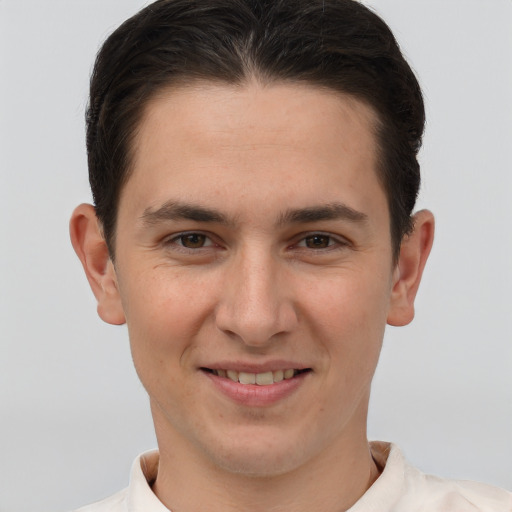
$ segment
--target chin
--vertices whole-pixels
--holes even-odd
[[[285,439],[268,435],[262,439],[261,435],[244,436],[244,439],[232,438],[216,444],[216,451],[209,450],[209,457],[213,464],[227,472],[256,478],[261,478],[277,476],[291,472],[301,466],[308,457],[303,449],[298,449],[303,443],[291,443],[290,435]]]
[[[253,478],[266,478],[278,476],[291,472],[301,465],[298,460],[291,460],[289,456],[276,456],[276,454],[263,453],[255,454],[237,454],[225,454],[215,457],[214,464],[229,473],[237,474]]]

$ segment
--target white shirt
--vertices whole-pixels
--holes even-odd
[[[395,445],[381,442],[371,442],[372,455],[379,466],[384,468],[380,476],[365,494],[346,512],[512,512],[512,493],[489,485],[468,481],[448,480],[425,474],[410,466],[405,460],[401,452]],[[78,512],[169,512],[152,491],[151,484],[155,480],[158,468],[158,451],[152,451],[137,457],[132,467],[129,487],[104,500],[82,508]]]

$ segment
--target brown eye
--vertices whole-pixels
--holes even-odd
[[[306,247],[314,249],[321,249],[329,247],[331,244],[331,237],[324,235],[318,234],[316,235],[309,236],[305,238],[305,243]]]
[[[193,233],[180,236],[179,239],[183,247],[191,249],[196,249],[204,247],[206,244],[207,238],[205,235],[198,233]]]

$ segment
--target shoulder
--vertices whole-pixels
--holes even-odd
[[[109,497],[102,500],[80,508],[73,512],[125,512],[128,510],[126,505],[126,501],[128,493],[128,489],[126,488]]]
[[[493,486],[477,482],[445,479],[426,474],[406,464],[405,491],[401,503],[401,507],[397,509],[397,512],[416,510],[412,507],[421,505],[417,510],[431,512],[512,512],[512,493]]]
[[[475,482],[445,479],[426,474],[407,463],[399,449],[394,445],[387,443],[375,442],[370,445],[375,462],[383,469],[381,475],[374,484],[350,512],[366,512],[370,510],[376,510],[388,512],[512,512],[512,493],[489,485]]]
[[[158,452],[154,450],[138,456],[133,462],[130,474],[129,486],[113,495],[105,499],[80,508],[73,512],[126,512],[138,510],[146,512],[169,512],[153,493],[151,487],[151,483],[155,480],[158,469],[159,457]]]

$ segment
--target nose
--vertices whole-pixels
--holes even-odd
[[[249,347],[262,347],[274,341],[280,335],[292,332],[298,322],[296,311],[294,306],[293,293],[289,273],[282,262],[277,261],[267,251],[261,250],[246,251],[240,254],[232,263],[226,271],[221,293],[221,298],[217,306],[215,320],[218,328],[232,337],[236,337]]]

